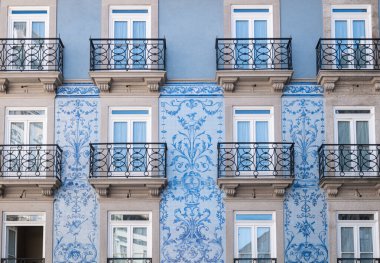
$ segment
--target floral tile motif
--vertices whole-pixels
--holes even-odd
[[[167,174],[168,180],[168,185],[162,195],[160,216],[161,234],[161,263],[224,263],[225,219],[222,194],[216,183],[217,167],[217,143],[224,137],[223,122],[224,109],[223,104],[223,98],[207,96],[189,97],[174,97],[160,97],[160,137],[162,142],[167,142],[168,146]],[[189,90],[189,94],[194,94],[194,90]],[[213,90],[220,89],[213,86]],[[183,87],[178,86],[178,91]]]
[[[319,86],[307,85],[303,84],[301,85],[290,85],[285,89],[287,93],[298,95],[294,97],[290,96],[284,96],[282,102],[282,125],[283,141],[295,142],[295,182],[291,189],[287,190],[284,206],[285,255],[285,263],[328,263],[328,244],[327,205],[324,193],[318,186],[318,156],[317,151],[319,146],[323,143],[325,134],[324,119],[324,103],[322,95],[323,89]]]
[[[63,150],[63,176],[62,181],[63,185],[58,191],[56,195],[56,201],[54,205],[54,245],[53,258],[55,263],[93,263],[98,262],[98,206],[96,194],[92,187],[88,184],[89,156],[89,142],[98,142],[98,131],[99,127],[98,114],[98,98],[86,98],[86,95],[94,95],[96,87],[89,87],[67,86],[58,88],[62,95],[76,95],[80,94],[82,98],[76,98],[69,96],[64,96],[56,98],[56,142]]]

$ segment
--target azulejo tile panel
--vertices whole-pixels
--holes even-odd
[[[168,143],[168,167],[167,171],[168,185],[162,195],[160,216],[161,234],[161,263],[224,263],[225,221],[224,208],[222,198],[222,194],[216,183],[217,171],[217,142],[222,140],[224,136],[223,124],[224,120],[224,110],[222,94],[220,87],[210,84],[179,84],[163,87],[160,100],[160,140]]]
[[[318,148],[324,141],[324,111],[323,88],[314,84],[296,84],[287,86],[285,90],[282,102],[282,125],[283,141],[295,142],[295,181],[293,186],[287,191],[284,203],[285,258],[285,263],[328,263],[327,205],[324,193],[318,186],[318,156],[317,152]]]
[[[65,85],[59,88],[57,94],[55,119],[56,117],[56,143],[64,150],[62,187],[58,191],[54,205],[54,241],[53,262],[58,263],[93,263],[98,262],[98,206],[96,193],[89,184],[87,179],[89,168],[89,142],[98,142],[99,119],[98,121],[99,109],[98,92],[97,88],[91,85]]]

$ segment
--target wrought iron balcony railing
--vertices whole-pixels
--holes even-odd
[[[152,258],[108,258],[107,261],[107,263],[152,263]]]
[[[0,71],[57,71],[63,74],[63,52],[64,46],[60,38],[9,38],[5,39],[0,39]]]
[[[380,39],[359,39],[337,38],[331,38],[329,39],[320,39],[316,47],[317,69],[317,74],[319,70],[380,70]]]
[[[90,145],[90,178],[103,177],[154,177],[166,177],[166,152],[167,148],[166,143],[94,143]]]
[[[0,177],[7,178],[56,178],[61,179],[62,149],[57,145],[50,145],[0,145]]]
[[[337,263],[380,263],[380,258],[338,258],[337,261]]]
[[[41,258],[2,258],[1,261],[1,263],[45,263],[45,259]]]
[[[218,38],[216,41],[216,58],[217,70],[266,70],[270,69],[279,70],[288,70],[292,69],[292,51],[291,38]]]
[[[90,39],[90,71],[105,70],[165,70],[165,63],[166,43],[166,39]]]
[[[380,145],[370,144],[322,144],[318,150],[319,158],[319,172],[320,178],[326,177],[339,176],[369,177],[380,176]]]
[[[235,258],[234,261],[234,263],[277,263],[277,259],[275,258]]]
[[[218,177],[233,176],[252,176],[256,177],[267,176],[285,176],[294,177],[294,143],[275,143],[271,142],[259,143],[235,143],[218,143]]]

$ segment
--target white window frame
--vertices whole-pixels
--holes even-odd
[[[45,6],[23,6],[21,7],[13,7],[9,8],[8,19],[8,36],[9,38],[13,38],[13,23],[16,22],[26,22],[27,24],[27,31],[26,38],[32,38],[32,22],[44,22],[45,24],[45,38],[49,38],[49,16],[50,12],[49,7]],[[47,11],[47,14],[12,14],[12,11],[18,11],[21,10],[29,10],[27,11],[42,10]]]
[[[136,122],[146,122],[147,135],[146,141],[147,143],[151,142],[152,136],[152,109],[149,107],[110,107],[109,110],[109,142],[113,142],[114,134],[114,123],[117,122],[128,122],[128,135],[127,133],[128,138],[129,138],[127,143],[132,143],[133,133],[133,125],[131,125],[131,123]],[[146,110],[150,111],[148,115],[139,114],[133,115],[135,114],[124,114],[126,115],[118,114],[112,114],[113,109],[114,110]]]
[[[6,232],[7,227],[18,226],[42,226],[43,228],[43,243],[42,245],[43,249],[42,254],[42,258],[45,258],[45,251],[46,229],[46,213],[44,212],[4,212],[3,215],[3,247],[2,245],[3,252],[2,254],[5,259],[7,256],[7,230]],[[43,216],[45,220],[41,221],[6,221],[6,216],[8,215],[18,215],[22,216],[29,215],[36,215]]]
[[[234,258],[238,258],[239,253],[238,248],[238,231],[239,227],[251,227],[252,241],[253,254],[252,257],[257,259],[257,237],[255,231],[257,227],[270,227],[270,248],[271,258],[277,258],[276,253],[277,255],[276,240],[276,212],[260,211],[235,211],[234,214]],[[235,217],[239,214],[253,214],[257,215],[259,214],[272,215],[272,220],[251,220],[237,221]]]
[[[374,107],[368,107],[348,106],[342,106],[333,108],[334,112],[334,142],[338,144],[338,121],[350,121],[350,128],[351,144],[356,144],[356,129],[355,125],[356,121],[368,121],[369,135],[369,144],[375,144],[375,118]],[[339,114],[335,112],[338,110],[370,110],[370,114]]]
[[[249,22],[249,38],[254,38],[254,30],[253,26],[255,20],[266,20],[267,22],[267,38],[272,38],[273,36],[273,6],[271,5],[232,5],[231,8],[231,24],[232,28],[231,29],[232,35],[235,39],[236,35],[236,21],[239,20],[248,20]],[[234,9],[269,9],[269,13],[254,12],[240,13],[236,13],[235,14]]]
[[[373,249],[373,258],[379,258],[379,241],[378,218],[378,213],[371,211],[340,211],[336,213],[337,231],[337,250],[338,258],[341,258],[342,253],[341,248],[341,227],[354,227],[354,250],[355,258],[360,258],[360,239],[358,238],[359,234],[359,227],[372,227]],[[339,220],[338,218],[339,214],[374,214],[374,220]]]
[[[127,5],[125,6],[110,6],[109,11],[109,15],[110,19],[109,24],[109,34],[110,38],[114,38],[114,25],[115,21],[127,21],[128,23],[128,37],[126,38],[133,38],[133,21],[145,21],[146,23],[146,38],[150,38],[151,36],[151,7],[149,6],[145,6]],[[140,9],[148,10],[148,13],[138,14],[130,13],[132,14],[115,14],[111,12],[114,10],[142,10]]]
[[[108,258],[113,258],[113,228],[118,227],[128,227],[130,230],[133,227],[147,227],[147,247],[148,251],[147,258],[152,258],[152,212],[150,211],[109,211],[108,214]],[[132,215],[145,214],[149,214],[149,220],[145,221],[132,220],[130,221],[111,221],[111,216],[114,214]],[[132,248],[133,244],[130,237],[128,240],[129,249],[128,250],[128,257],[132,259]],[[128,236],[132,237],[134,232],[129,231]]]
[[[10,132],[11,125],[9,125],[13,122],[23,122],[25,123],[24,130],[25,131],[24,136],[24,144],[30,144],[29,139],[29,123],[32,122],[42,122],[43,124],[43,136],[44,136],[42,144],[46,144],[47,140],[47,108],[43,107],[7,107],[6,110],[6,121],[5,144],[10,144],[10,140],[11,130]],[[9,111],[32,111],[35,110],[42,110],[46,113],[43,115],[9,115]]]
[[[273,142],[274,140],[274,108],[272,107],[250,107],[244,106],[246,107],[233,107],[233,129],[234,135],[233,137],[235,142],[238,142],[237,137],[238,133],[237,128],[237,123],[240,121],[249,121],[250,123],[250,128],[251,132],[250,137],[250,141],[251,143],[255,143],[255,123],[258,121],[268,121],[268,132],[269,130],[268,138],[268,142]],[[235,114],[236,109],[237,110],[269,110],[271,114]]]

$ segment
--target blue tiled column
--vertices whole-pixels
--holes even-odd
[[[99,90],[90,84],[88,85],[77,84],[61,86],[57,91],[55,120],[56,142],[63,150],[63,164],[62,185],[55,197],[54,210],[54,240],[53,263],[93,263],[98,262],[98,206],[96,193],[88,182],[89,162],[89,142],[98,142],[98,137],[99,121],[98,117],[99,107]]]
[[[160,141],[168,143],[168,152],[167,169],[168,185],[162,195],[160,220],[161,228],[161,263],[168,263],[186,262],[191,263],[221,263],[225,262],[224,246],[225,242],[225,218],[221,192],[216,184],[217,174],[217,142],[222,140],[224,136],[224,108],[221,88],[212,84],[189,84],[184,83],[167,85],[162,88],[160,100]]]
[[[287,86],[285,90],[282,102],[282,123],[283,141],[295,142],[295,181],[293,186],[287,191],[284,206],[285,255],[285,263],[328,263],[328,232],[327,205],[323,191],[318,186],[319,179],[318,170],[318,148],[323,142],[325,137],[324,116],[324,107],[323,90],[319,85],[312,84],[296,84]]]

